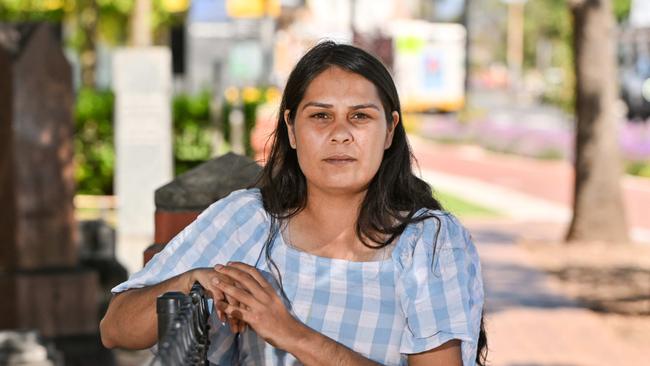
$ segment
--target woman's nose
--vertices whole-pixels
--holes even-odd
[[[333,126],[330,137],[330,143],[349,143],[355,140],[345,121],[336,121]]]

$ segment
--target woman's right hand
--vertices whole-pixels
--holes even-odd
[[[238,284],[228,277],[221,274],[216,271],[216,268],[198,268],[188,272],[189,279],[188,290],[195,282],[199,282],[205,290],[207,295],[213,299],[213,303],[215,304],[219,301],[224,301],[234,306],[239,306],[239,302],[233,298],[223,293],[216,285],[215,280],[219,282],[226,282],[231,285],[239,287]],[[222,322],[229,322],[230,328],[233,333],[243,332],[247,324],[240,320],[230,317],[213,305],[215,310],[217,311],[217,315]]]

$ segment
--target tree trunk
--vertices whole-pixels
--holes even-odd
[[[628,236],[624,208],[620,186],[621,166],[618,143],[617,121],[619,117],[614,110],[617,96],[617,71],[615,53],[615,35],[616,29],[610,0],[573,0],[571,4],[574,26],[575,69],[577,85],[576,114],[577,124],[576,128],[575,175],[573,217],[567,236],[568,241],[592,241],[627,242]]]

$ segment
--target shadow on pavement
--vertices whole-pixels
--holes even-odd
[[[495,229],[496,230],[488,229],[473,229],[471,233],[472,238],[475,243],[505,244],[512,244],[519,238],[516,234],[507,232],[507,231]]]
[[[486,295],[486,308],[489,314],[512,308],[519,308],[523,307],[534,308],[576,308],[580,306],[574,301],[556,293],[548,287],[546,275],[535,269],[526,266],[508,263],[488,261],[483,263],[483,272]]]

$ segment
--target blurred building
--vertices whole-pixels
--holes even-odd
[[[633,119],[639,118],[643,120],[650,117],[650,1],[644,0],[632,0],[628,24],[620,29],[618,56],[619,56],[619,79],[622,99],[627,107],[627,117]]]
[[[330,39],[340,42],[357,44],[376,54],[392,69],[395,56],[399,61],[417,54],[417,61],[410,60],[411,72],[417,75],[402,75],[395,69],[398,84],[411,89],[415,87],[422,90],[404,90],[405,95],[431,93],[432,83],[417,85],[405,79],[441,80],[451,73],[454,79],[462,78],[460,90],[464,91],[466,37],[464,31],[454,32],[425,26],[434,22],[451,22],[462,25],[466,14],[465,0],[426,1],[422,0],[325,0],[259,1],[193,0],[189,6],[183,27],[182,47],[173,47],[175,55],[183,51],[182,59],[176,62],[185,65],[178,74],[176,89],[193,93],[208,89],[220,95],[228,87],[261,86],[268,85],[283,86],[292,68],[305,51],[321,40]],[[442,40],[460,43],[460,50],[452,52],[454,56],[447,60],[447,51],[431,51],[432,43]],[[444,103],[446,109],[453,105],[462,105],[462,97],[460,102]],[[410,47],[396,47],[398,43],[403,45],[410,42]],[[429,109],[437,109],[441,105],[431,105]],[[458,71],[448,72],[443,67]],[[446,93],[441,89],[438,95]]]

